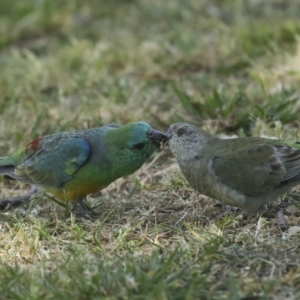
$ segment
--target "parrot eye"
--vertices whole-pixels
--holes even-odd
[[[187,133],[186,132],[185,130],[181,128],[181,129],[178,130],[177,133],[178,136],[181,136]]]
[[[145,143],[141,143],[143,142],[139,143],[138,143],[132,146],[134,147],[131,147],[135,150],[142,150],[145,145]]]

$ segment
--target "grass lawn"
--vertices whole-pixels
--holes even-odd
[[[142,120],[163,131],[172,123],[183,120],[197,124],[211,133],[221,136],[268,136],[300,141],[299,125],[300,105],[300,2],[295,0],[109,0],[62,1],[48,0],[0,0],[0,156],[4,156],[36,137],[65,130],[71,131],[99,126],[112,122],[123,124],[133,121]],[[101,215],[98,220],[76,219],[45,195],[38,194],[29,205],[0,214],[0,299],[204,299],[255,300],[262,299],[295,300],[300,298],[300,207],[298,199],[284,211],[286,228],[279,228],[276,218],[276,203],[271,205],[267,214],[243,220],[240,211],[222,209],[218,201],[208,198],[193,190],[185,180],[169,150],[167,146],[159,151],[135,174],[118,180],[105,189],[101,197],[89,198],[89,202]],[[28,186],[1,178],[0,184],[0,199],[25,193]]]

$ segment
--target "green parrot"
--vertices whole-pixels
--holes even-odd
[[[58,199],[62,201],[73,201],[80,204],[82,209],[87,209],[84,202],[85,196],[103,189],[118,178],[131,174],[140,168],[143,164],[153,153],[165,139],[165,135],[154,129],[148,124],[144,122],[134,122],[120,127],[112,124],[97,128],[74,132],[61,132],[35,139],[24,146],[8,157],[0,157],[0,174],[7,176],[25,183],[37,186],[51,193]]]
[[[203,194],[216,199],[226,204],[242,208],[246,214],[252,214],[256,212],[265,204],[277,199],[282,194],[287,192],[294,186],[300,184],[300,144],[296,142],[289,142],[280,140],[255,137],[248,137],[228,139],[220,139],[209,134],[198,127],[188,123],[180,122],[171,125],[166,134],[171,151],[177,160],[181,170],[192,187]]]

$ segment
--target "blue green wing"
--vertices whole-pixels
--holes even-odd
[[[20,164],[15,169],[15,177],[22,182],[44,186],[60,187],[67,181],[71,179],[73,174],[77,172],[85,163],[89,157],[90,153],[90,147],[88,143],[85,139],[78,137],[70,137],[62,135],[59,137],[51,138],[47,138],[41,141],[41,144],[32,155],[28,157]]]

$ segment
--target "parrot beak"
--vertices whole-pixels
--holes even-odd
[[[165,135],[166,137],[166,141],[167,141],[172,137],[172,133],[171,129],[168,129],[168,130]]]
[[[147,137],[158,147],[159,147],[161,142],[165,142],[167,141],[167,137],[162,133],[161,132],[156,130],[152,128],[150,129],[149,129],[147,133]]]

